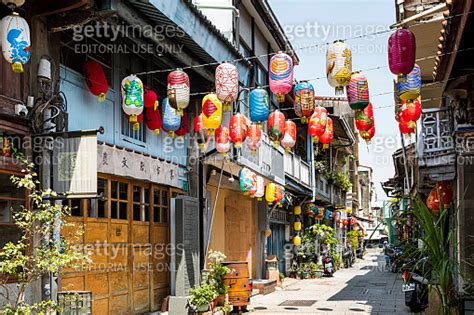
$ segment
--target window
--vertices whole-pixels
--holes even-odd
[[[111,183],[111,192],[110,196],[111,204],[111,218],[113,219],[128,220],[128,183],[121,182],[112,180]]]
[[[139,127],[138,129],[134,129],[133,124],[130,123],[127,115],[121,110],[122,124],[122,135],[131,138],[140,142],[146,142],[146,128],[143,120],[139,123]]]
[[[14,212],[19,210],[21,207],[26,205],[26,194],[25,190],[19,189],[11,182],[9,174],[0,173],[0,182],[2,183],[0,186],[0,247],[2,247],[9,242],[17,242],[21,236],[21,231],[15,224],[13,218]]]
[[[149,222],[150,202],[150,195],[149,197],[150,189],[139,186],[133,186],[133,220],[136,221]]]
[[[71,199],[67,201],[67,205],[70,209],[71,213],[71,216],[78,217],[83,217],[84,215],[84,203],[82,199]]]
[[[153,222],[158,223],[167,224],[169,219],[169,194],[168,189],[164,189],[156,187],[153,187],[153,206],[154,210],[153,215]]]
[[[102,178],[98,178],[97,188],[98,198],[96,199],[92,199],[87,202],[90,202],[88,216],[94,218],[108,218],[108,202],[109,198],[108,193],[108,181]]]

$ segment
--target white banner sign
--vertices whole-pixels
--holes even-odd
[[[97,171],[103,173],[133,178],[171,186],[178,187],[178,173],[179,167],[175,164],[147,156],[137,153],[111,147],[105,144],[101,145],[98,145],[97,156]]]

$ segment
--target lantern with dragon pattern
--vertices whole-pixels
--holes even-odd
[[[336,95],[339,95],[343,93],[344,87],[348,85],[351,78],[352,68],[352,56],[351,51],[346,43],[341,40],[336,40],[333,44],[329,46],[326,55],[326,71],[328,83],[335,88]]]
[[[20,17],[18,13],[14,12],[11,14],[6,16],[1,20],[2,34],[2,43],[1,43],[3,55],[7,62],[11,63],[13,72],[20,73],[24,72],[23,65],[29,61],[31,54],[31,46],[30,31],[28,23],[24,18]]]
[[[137,121],[137,116],[143,112],[144,100],[144,96],[143,83],[139,78],[134,75],[131,75],[124,78],[121,83],[122,103],[122,108],[125,113],[130,116],[130,123],[134,124],[134,128],[139,128],[139,124],[135,124]]]

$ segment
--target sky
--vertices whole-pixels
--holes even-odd
[[[359,163],[373,168],[373,180],[379,202],[387,198],[380,183],[394,176],[392,154],[400,145],[400,138],[397,123],[394,117],[393,81],[395,77],[388,69],[387,48],[387,43],[390,32],[354,39],[349,39],[367,34],[387,30],[395,21],[395,1],[387,0],[268,0],[295,49],[300,61],[295,70],[295,79],[300,80],[323,78],[310,81],[315,88],[316,95],[325,96],[334,96],[334,90],[327,82],[325,75],[326,70],[325,43],[332,42],[337,39],[348,39],[346,43],[350,45],[352,52],[353,71],[361,70],[368,79],[370,98],[374,108],[374,114],[376,134],[368,146],[362,139],[359,145]],[[312,48],[300,48],[313,44]]]

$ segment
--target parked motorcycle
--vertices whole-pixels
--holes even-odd
[[[400,267],[401,267],[401,259],[403,250],[399,247],[394,247],[393,245],[389,244],[390,245],[386,247],[384,251],[386,256],[386,265],[392,272],[396,273],[398,272]]]
[[[427,308],[428,304],[428,285],[429,283],[427,279],[418,274],[416,270],[411,270],[412,268],[413,262],[403,265],[402,270],[402,277],[404,281],[402,288],[402,290],[405,294],[405,305],[409,307],[412,312],[420,312]]]
[[[355,261],[355,256],[353,251],[352,248],[348,247],[345,247],[343,252],[342,255],[344,266],[344,268],[347,268],[352,267]]]
[[[324,255],[322,259],[323,265],[323,269],[324,275],[329,276],[333,276],[333,275],[335,271],[335,265],[333,260],[331,256],[327,252],[322,254],[324,254]]]

